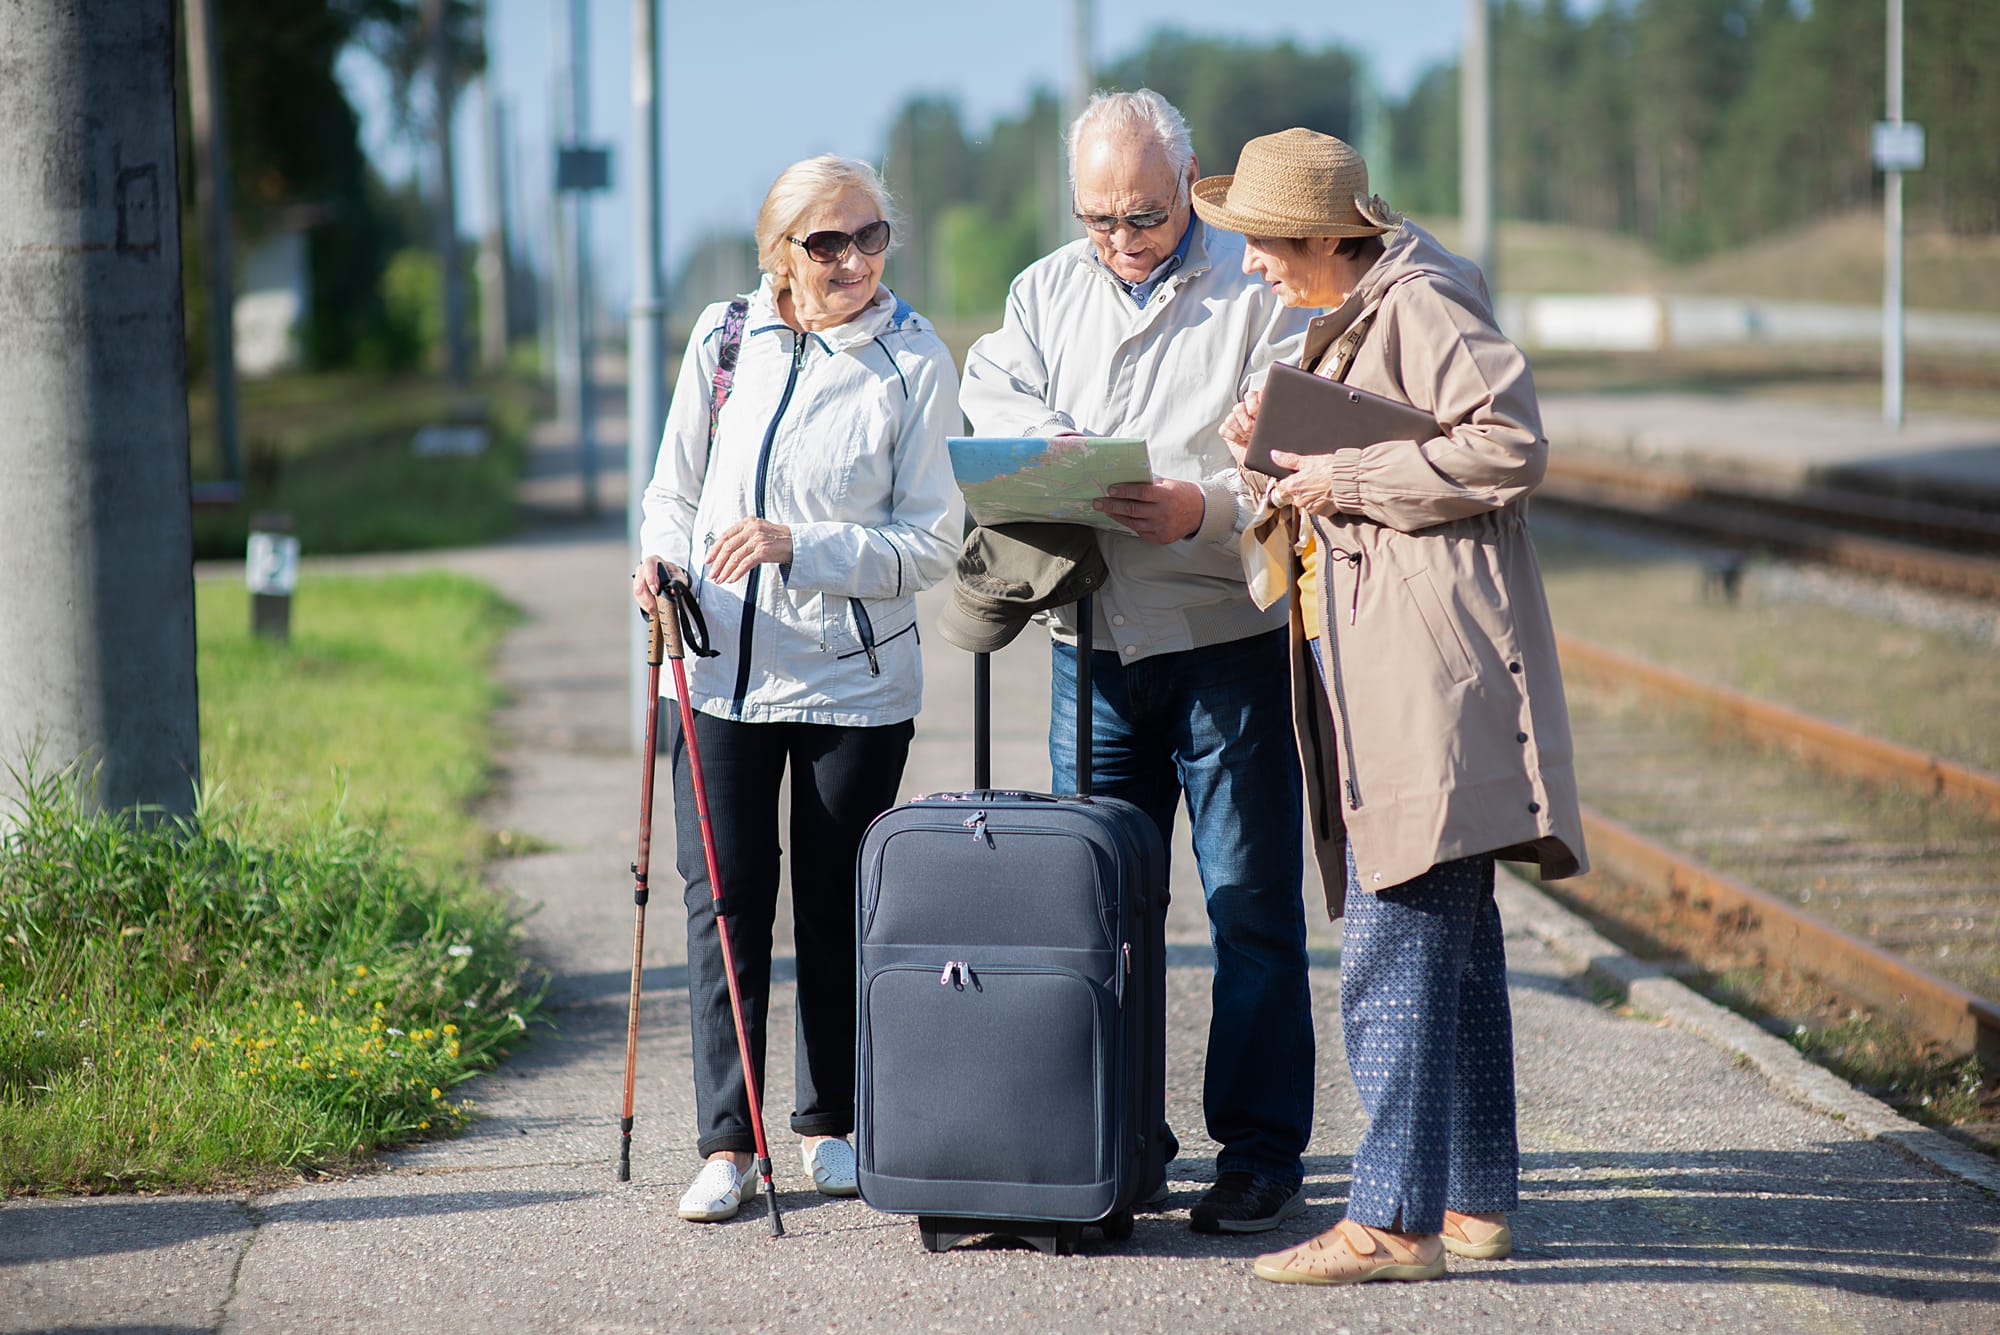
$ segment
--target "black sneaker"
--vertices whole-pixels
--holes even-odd
[[[1190,1228],[1197,1233],[1250,1233],[1270,1230],[1305,1209],[1304,1190],[1244,1171],[1223,1172],[1192,1210]]]

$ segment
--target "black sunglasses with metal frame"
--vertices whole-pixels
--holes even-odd
[[[803,239],[788,236],[789,242],[802,248],[812,260],[825,264],[837,263],[845,256],[850,246],[859,250],[861,254],[871,256],[882,253],[889,245],[892,225],[886,220],[878,220],[865,225],[853,233],[833,230],[814,231]]]
[[[1123,215],[1087,214],[1073,210],[1073,217],[1080,221],[1091,231],[1102,233],[1111,232],[1121,225],[1135,231],[1144,231],[1156,228],[1163,224],[1170,218],[1172,210],[1167,208],[1159,208]]]

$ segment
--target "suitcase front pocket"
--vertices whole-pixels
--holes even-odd
[[[864,1169],[886,1177],[940,1182],[1091,1186],[1110,1175],[1101,1145],[1109,1101],[1110,1035],[1103,990],[1072,970],[982,966],[973,960],[948,966],[894,965],[868,976],[863,1000],[866,1064],[861,1074],[869,1131],[861,1148]]]

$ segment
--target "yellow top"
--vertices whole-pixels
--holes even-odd
[[[1298,577],[1295,590],[1306,638],[1311,641],[1319,638],[1321,625],[1321,602],[1316,551],[1316,539],[1309,528],[1301,554],[1303,566]]]

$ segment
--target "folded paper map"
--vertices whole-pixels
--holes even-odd
[[[974,521],[984,526],[1029,521],[1070,522],[1130,533],[1118,520],[1094,509],[1092,503],[1118,482],[1149,482],[1152,476],[1145,443],[1142,439],[1071,436],[1049,437],[951,437],[947,442],[955,476]]]

